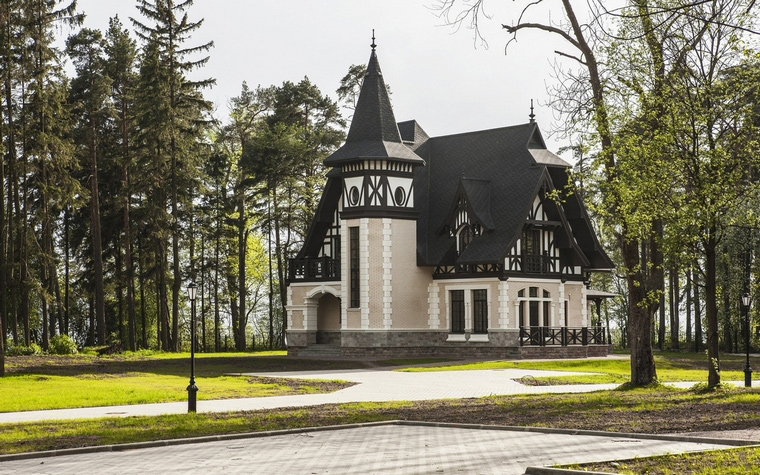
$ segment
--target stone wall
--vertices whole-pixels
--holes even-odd
[[[586,346],[524,346],[519,348],[519,357],[525,359],[552,358],[552,359],[598,357],[606,356],[611,353],[611,347],[608,345],[590,345]]]
[[[318,330],[316,333],[316,344],[325,344],[329,345],[340,346],[341,342],[341,331]]]

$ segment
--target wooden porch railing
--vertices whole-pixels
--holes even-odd
[[[584,346],[592,344],[607,344],[606,337],[606,327],[601,326],[589,327],[553,327],[532,326],[528,327],[520,327],[520,346],[569,346],[580,345]]]

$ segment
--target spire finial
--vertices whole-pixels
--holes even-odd
[[[531,99],[530,113],[529,115],[530,123],[534,123],[535,121],[535,116],[534,112],[533,99]]]
[[[372,52],[375,52],[376,45],[375,42],[375,31],[376,30],[372,29],[372,45],[371,43]]]

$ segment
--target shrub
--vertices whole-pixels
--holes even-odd
[[[77,353],[77,345],[68,335],[60,334],[52,337],[50,341],[49,351],[51,354],[64,355],[69,355]]]
[[[20,356],[39,355],[43,353],[42,348],[38,345],[33,342],[30,346],[16,345],[10,345],[6,346],[6,350],[5,354],[8,356]]]

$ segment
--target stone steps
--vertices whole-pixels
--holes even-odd
[[[305,357],[326,359],[335,358],[341,358],[341,349],[339,346],[323,344],[313,344],[298,352],[298,357]]]

